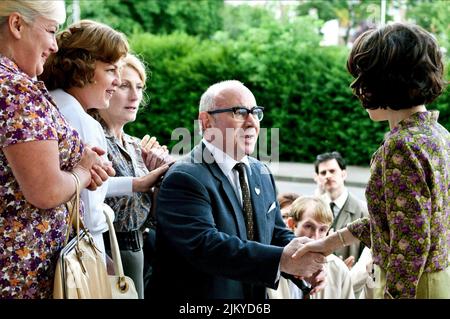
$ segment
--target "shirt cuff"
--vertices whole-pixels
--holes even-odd
[[[275,279],[275,283],[276,285],[279,281],[281,277],[280,264],[278,266],[277,274]]]
[[[131,196],[133,192],[132,191],[132,186],[133,178],[135,177],[129,176],[120,176],[118,177],[109,177],[108,182],[108,187],[106,197],[125,196]]]

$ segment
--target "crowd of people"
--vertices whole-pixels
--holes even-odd
[[[0,1],[0,200],[0,298],[51,298],[56,262],[64,244],[69,220],[67,203],[75,193],[77,179],[81,184],[81,211],[83,220],[104,258],[105,265],[110,265],[110,245],[103,205],[111,207],[125,274],[133,279],[140,298],[180,300],[225,299],[262,300],[268,298],[308,299],[353,298],[450,298],[449,237],[450,133],[437,122],[438,113],[425,108],[445,90],[442,52],[431,34],[416,25],[397,23],[366,31],[356,39],[347,62],[348,71],[355,79],[351,87],[373,121],[389,121],[389,131],[371,161],[371,175],[366,191],[366,203],[359,200],[345,188],[346,162],[339,152],[334,151],[318,155],[315,164],[316,194],[278,194],[275,179],[267,166],[251,156],[257,142],[264,111],[249,88],[238,80],[226,80],[212,84],[201,94],[198,113],[202,139],[187,156],[175,161],[154,136],[135,137],[125,133],[123,126],[136,120],[142,102],[147,78],[145,64],[131,50],[124,34],[100,22],[83,19],[59,31],[66,18],[64,1]]]

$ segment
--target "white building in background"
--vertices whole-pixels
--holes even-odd
[[[378,25],[385,20],[382,16],[387,14],[392,17],[393,22],[405,21],[406,9],[406,4],[405,0],[395,0],[387,2],[387,0],[375,0],[367,7],[368,15],[366,23],[370,25]],[[261,6],[272,10],[275,14],[275,18],[286,17],[290,18],[296,15],[295,7],[302,3],[302,0],[224,0],[226,5],[242,5]],[[332,20],[326,21],[320,31],[323,35],[323,38],[320,44],[323,46],[332,46],[342,44],[342,40],[346,33],[346,29],[341,27],[337,18]],[[317,13],[313,9],[309,11],[309,15],[317,17]],[[346,0],[357,6],[360,0]],[[350,37],[352,37],[357,30],[358,26],[357,28],[350,30]],[[327,0],[313,0],[316,1],[329,1]],[[351,43],[346,44],[351,46]]]
[[[321,46],[337,46],[339,43],[340,34],[339,21],[338,19],[334,19],[332,20],[326,21],[320,30],[323,35],[323,39],[320,43]]]

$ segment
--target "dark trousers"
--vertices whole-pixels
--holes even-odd
[[[143,251],[144,257],[144,296],[150,296],[151,282],[153,271],[153,265],[155,253],[155,237],[156,233],[154,229],[150,227],[150,231],[144,235]]]

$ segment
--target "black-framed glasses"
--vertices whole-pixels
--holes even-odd
[[[233,116],[233,118],[239,121],[245,121],[245,120],[249,114],[253,114],[252,115],[255,120],[261,121],[262,120],[264,115],[263,110],[264,112],[264,107],[258,106],[253,107],[250,109],[247,108],[242,106],[237,106],[229,108],[207,111],[208,114],[215,114],[219,113],[232,112]]]

